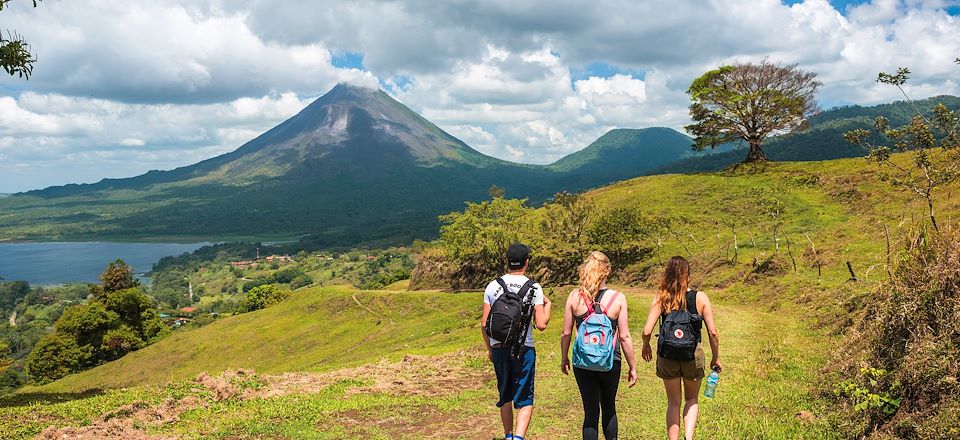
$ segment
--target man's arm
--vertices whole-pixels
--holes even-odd
[[[543,305],[536,305],[534,309],[535,313],[535,325],[538,330],[543,331],[546,329],[551,317],[552,307],[552,301],[543,293]]]

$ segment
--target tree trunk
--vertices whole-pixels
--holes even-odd
[[[748,163],[765,162],[769,160],[761,148],[761,143],[758,141],[749,141],[750,148],[747,156],[742,163]]]
[[[939,232],[939,228],[936,219],[934,209],[933,201],[931,195],[927,194],[926,199],[928,204],[929,214],[930,219],[932,224],[935,231]]]

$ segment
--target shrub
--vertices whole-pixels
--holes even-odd
[[[304,274],[295,278],[290,281],[290,289],[295,290],[313,284],[313,279],[308,275]]]
[[[67,308],[55,324],[55,331],[41,340],[27,359],[27,370],[34,382],[45,383],[75,372],[113,360],[158,340],[168,333],[169,329],[160,321],[159,314],[150,300],[135,283],[128,280],[129,268],[119,260],[109,266],[102,277],[106,285],[94,287],[95,296],[89,303]]]
[[[270,284],[253,288],[247,293],[247,297],[244,302],[244,310],[248,311],[253,311],[265,308],[269,306],[280,302],[289,297],[290,292],[285,290],[280,290],[276,285]]]
[[[39,384],[45,384],[82,370],[85,365],[89,364],[92,357],[91,346],[82,347],[77,344],[75,339],[59,333],[52,333],[40,340],[27,359],[27,372],[33,381]]]
[[[865,423],[853,424],[842,422],[849,437],[864,437],[876,432],[903,438],[934,438],[951,429],[960,433],[960,415],[954,414],[953,418],[932,417],[942,408],[960,405],[960,386],[956,377],[960,369],[960,327],[957,323],[960,312],[960,230],[950,229],[940,232],[920,231],[910,239],[898,257],[891,279],[880,287],[874,298],[869,302],[859,328],[848,335],[846,345],[860,350],[859,356],[851,356],[852,349],[838,355],[837,367],[841,375],[848,376],[850,371],[859,372],[843,380],[835,387],[834,394],[845,410],[837,419],[851,419],[850,414],[863,418]],[[852,368],[855,363],[867,366],[859,369]]]

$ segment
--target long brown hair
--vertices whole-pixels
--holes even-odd
[[[662,313],[668,313],[675,310],[683,310],[687,308],[686,294],[689,283],[689,276],[690,270],[688,261],[680,256],[674,256],[666,264],[657,295],[657,300],[660,305]]]
[[[587,297],[596,300],[596,296],[602,286],[611,272],[611,266],[609,258],[601,252],[597,251],[592,251],[586,258],[579,269],[579,283],[581,291],[581,295],[586,295],[585,302]]]

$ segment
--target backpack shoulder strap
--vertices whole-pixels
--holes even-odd
[[[590,302],[586,304],[588,308],[588,314],[603,313],[605,314],[605,309],[601,303],[601,300],[608,290],[609,289],[600,289],[594,297]]]
[[[620,292],[614,290],[612,295],[607,302],[606,306],[604,306],[604,311],[609,310],[610,307],[614,302],[617,298],[619,296]]]
[[[503,279],[504,278],[500,277],[496,279],[496,282],[500,285],[503,290],[503,293],[506,294],[510,292],[508,287],[506,283]]]
[[[535,281],[529,278],[521,287],[517,294],[521,299],[525,298],[529,291],[533,290],[532,288]]]

